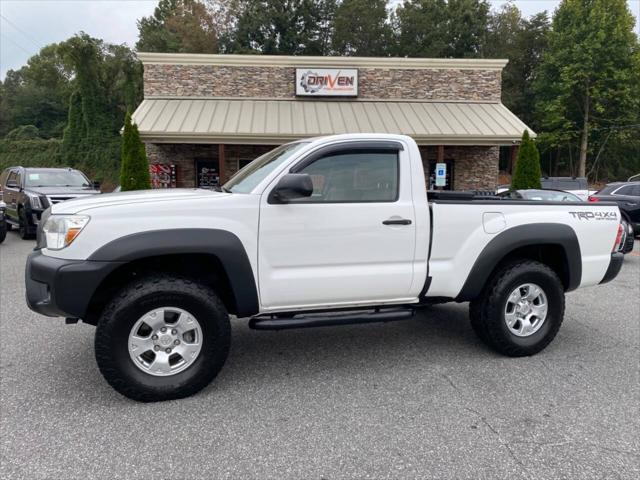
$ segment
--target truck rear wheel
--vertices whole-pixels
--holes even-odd
[[[478,298],[470,303],[470,317],[472,328],[482,341],[495,350],[505,355],[515,357],[533,355],[544,349],[555,337],[563,321],[565,302],[563,285],[554,271],[546,265],[535,261],[525,260],[507,265],[494,275]]]
[[[194,394],[209,384],[222,368],[228,354],[230,342],[230,326],[227,311],[213,290],[188,279],[163,275],[152,275],[137,280],[122,289],[105,308],[98,322],[95,337],[95,353],[98,366],[105,379],[115,390],[134,400],[149,402],[182,398]]]

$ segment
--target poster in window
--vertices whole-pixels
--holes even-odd
[[[219,185],[219,180],[218,161],[203,161],[197,160],[196,165],[197,187],[204,189],[216,189]]]
[[[176,166],[173,164],[165,164],[155,163],[149,165],[151,187],[155,189],[162,188],[176,188],[177,183]]]

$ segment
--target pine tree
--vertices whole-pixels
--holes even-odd
[[[68,123],[64,130],[62,145],[62,154],[64,164],[69,167],[77,165],[81,158],[83,138],[85,137],[85,125],[83,121],[82,100],[80,92],[77,90],[72,93],[69,103]]]
[[[131,120],[131,116],[128,112],[125,119],[124,131],[122,136],[121,167],[120,182],[122,191],[150,189],[150,181],[149,168],[144,145],[141,140],[137,125],[133,124]]]
[[[537,189],[541,188],[541,175],[540,158],[538,150],[533,140],[530,138],[528,130],[524,130],[517,158],[517,161],[513,175],[511,185],[511,190],[530,189]]]

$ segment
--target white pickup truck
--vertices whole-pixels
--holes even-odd
[[[417,308],[434,303],[470,301],[471,326],[488,346],[508,356],[533,355],[549,345],[563,321],[565,292],[609,281],[617,275],[622,265],[620,214],[616,204],[558,203],[474,198],[472,194],[433,194],[428,199],[418,145],[408,136],[372,135],[333,136],[299,141],[277,147],[240,171],[217,192],[196,189],[144,191],[96,196],[53,205],[42,217],[37,246],[26,264],[27,305],[38,313],[96,325],[95,350],[99,370],[116,390],[135,400],[153,401],[186,397],[205,387],[223,367],[230,344],[229,314],[248,319],[254,329],[277,329],[409,319]]]

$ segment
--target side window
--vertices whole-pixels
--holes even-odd
[[[17,173],[15,170],[10,172],[7,178],[6,184],[5,185],[10,183],[13,182],[18,182]]]
[[[360,149],[332,153],[318,159],[295,173],[308,173],[312,180],[314,188],[312,196],[307,198],[297,200],[295,202],[314,203],[394,202],[398,199],[399,177],[399,158],[398,151],[371,149]]]
[[[637,185],[632,186],[632,190],[630,194],[628,195],[640,197],[640,184],[639,184]]]
[[[633,195],[633,186],[629,185],[628,185],[621,188],[614,193],[617,195]]]

